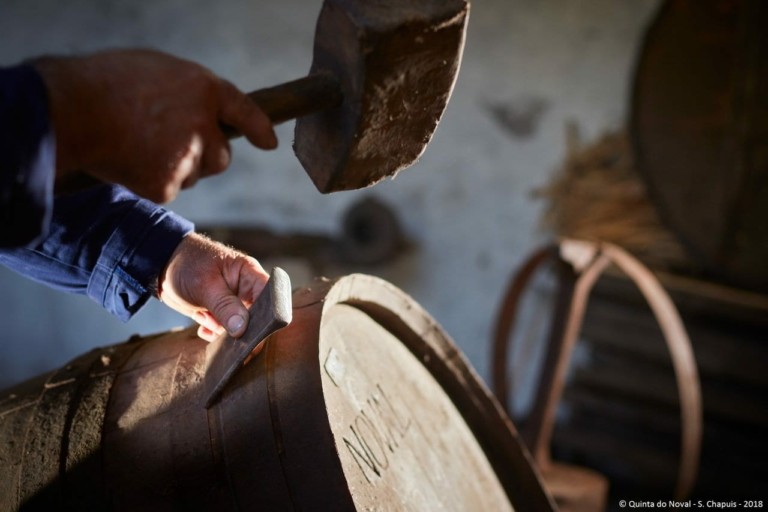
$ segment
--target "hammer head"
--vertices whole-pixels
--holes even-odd
[[[440,119],[453,89],[462,56],[469,7],[466,0],[325,0],[317,23],[313,61],[310,73],[331,73],[339,80],[344,98],[340,106],[296,120],[294,149],[297,156],[321,193],[363,188],[372,185],[410,165],[422,154]]]

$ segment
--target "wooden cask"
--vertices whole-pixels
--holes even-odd
[[[392,285],[370,276],[352,275],[333,281],[322,281],[294,293],[293,324],[268,339],[265,349],[238,373],[217,404],[205,410],[203,382],[206,344],[189,329],[140,338],[85,354],[59,370],[0,393],[0,510],[31,509],[60,510],[414,510],[495,511],[553,509],[514,427],[438,324],[416,302]]]

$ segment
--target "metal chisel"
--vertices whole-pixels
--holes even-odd
[[[275,266],[264,289],[250,308],[248,326],[243,336],[236,339],[224,334],[209,344],[206,350],[206,366],[204,380],[206,401],[205,408],[209,408],[216,402],[229,381],[244,365],[251,354],[257,354],[263,346],[262,342],[274,332],[288,325],[292,318],[292,307],[290,279],[285,271]]]

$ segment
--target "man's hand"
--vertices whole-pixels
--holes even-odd
[[[212,341],[225,330],[233,337],[239,337],[244,333],[248,323],[248,309],[266,285],[269,276],[255,259],[195,233],[191,233],[182,240],[159,279],[159,297],[168,306],[199,323],[198,335],[208,341]]]
[[[76,171],[82,171],[102,181],[124,185],[139,195],[159,203],[171,201],[182,188],[190,187],[201,177],[222,172],[230,163],[230,144],[221,130],[222,124],[235,128],[257,147],[268,149],[276,148],[277,142],[270,119],[249,98],[230,83],[197,64],[152,50],[120,50],[79,57],[44,57],[33,62],[46,83],[57,147],[57,181]]]

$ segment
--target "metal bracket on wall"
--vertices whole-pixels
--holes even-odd
[[[305,260],[316,274],[322,274],[324,268],[330,265],[339,266],[369,266],[385,264],[392,261],[414,245],[405,235],[395,212],[389,205],[374,197],[366,197],[350,206],[342,215],[339,234],[295,231],[282,234],[268,227],[258,226],[239,226],[205,225],[197,226],[199,231],[218,241],[232,246],[260,260],[275,257],[299,258]]]

